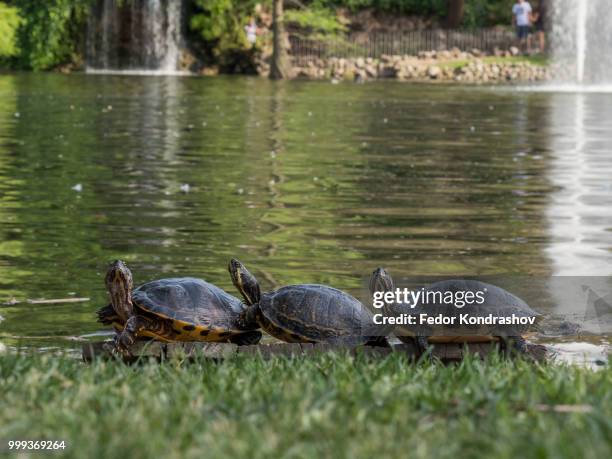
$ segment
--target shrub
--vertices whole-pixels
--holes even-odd
[[[22,21],[17,33],[17,45],[19,49],[18,61],[21,67],[36,70],[44,70],[78,60],[85,42],[85,28],[87,16],[91,0],[47,0],[43,2],[36,0],[14,0],[13,4],[18,8]]]
[[[3,2],[0,2],[0,58],[3,58],[13,56],[17,53],[18,49],[16,45],[16,35],[21,19],[17,8],[12,7]]]

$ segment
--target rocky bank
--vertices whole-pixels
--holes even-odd
[[[485,56],[477,50],[470,52],[463,52],[459,50],[422,52],[417,56],[384,55],[379,58],[339,58],[315,59],[302,63],[294,62],[291,75],[298,78],[347,80],[394,79],[405,81],[438,81],[480,83],[503,82],[529,82],[550,80],[551,76],[549,68],[543,65],[538,65],[525,60],[518,59],[518,49],[511,49],[492,56]],[[266,75],[267,69],[262,65],[260,73]]]

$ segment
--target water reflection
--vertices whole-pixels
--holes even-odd
[[[234,292],[225,266],[231,256],[241,257],[268,288],[294,282],[330,283],[359,296],[364,276],[383,264],[397,276],[468,274],[547,275],[573,263],[589,266],[591,259],[603,261],[610,241],[609,220],[596,220],[590,212],[608,205],[612,193],[601,178],[612,169],[602,152],[608,138],[602,121],[592,119],[603,102],[597,98],[584,100],[585,143],[590,171],[583,180],[591,189],[579,199],[583,235],[579,242],[569,243],[563,216],[570,205],[566,194],[568,173],[575,165],[567,152],[575,150],[574,118],[568,116],[567,99],[547,94],[483,91],[475,88],[373,83],[367,85],[332,85],[320,82],[271,82],[256,78],[147,78],[122,76],[22,75],[0,77],[0,90],[12,96],[0,98],[0,298],[61,298],[76,295],[92,299],[82,304],[30,305],[28,303],[1,307],[0,340],[9,344],[56,345],[67,337],[100,332],[92,311],[107,300],[102,278],[107,260],[126,258],[138,283],[168,275],[196,275]],[[600,258],[590,256],[592,247],[598,247]],[[189,192],[181,192],[180,185],[189,184]],[[82,183],[82,193],[71,188]]]
[[[553,279],[547,288],[555,306],[555,312],[580,323],[585,333],[602,334],[612,334],[612,277],[612,182],[611,178],[612,158],[609,153],[609,145],[612,138],[608,127],[612,116],[612,95],[572,94],[551,94],[550,99],[551,112],[549,126],[552,156],[550,165],[549,178],[555,189],[550,198],[546,213],[549,223],[550,243],[546,251],[551,260],[552,273],[557,276],[579,276]]]
[[[555,188],[546,211],[550,234],[550,244],[546,251],[551,259],[553,274],[560,276],[612,276],[612,159],[609,148],[612,137],[610,122],[612,118],[612,95],[579,94],[550,94],[551,113],[549,122],[551,159],[549,173],[549,179]]]

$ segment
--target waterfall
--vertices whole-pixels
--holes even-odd
[[[588,85],[612,85],[612,35],[610,28],[612,21],[612,10],[610,0],[555,0],[551,2],[553,8],[551,34],[552,54],[559,82],[583,86]]]
[[[583,83],[584,79],[584,69],[586,57],[586,48],[587,34],[586,30],[587,12],[587,4],[586,0],[581,2],[579,1],[577,5],[578,9],[577,13],[576,38],[576,79],[578,83]]]
[[[96,0],[93,4],[88,24],[87,39],[86,66],[88,72],[128,72],[177,73],[182,39],[181,32],[182,19],[181,15],[182,5],[181,0]]]

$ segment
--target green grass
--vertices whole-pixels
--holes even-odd
[[[548,65],[549,61],[548,57],[541,55],[536,55],[532,56],[524,56],[502,57],[489,56],[479,59],[485,64],[512,64],[527,63],[536,66],[544,67]],[[454,69],[461,68],[469,64],[472,60],[463,59],[456,60],[445,62],[440,65],[441,67]]]
[[[273,458],[331,457],[364,458],[397,457],[481,457],[494,458],[534,457],[607,458],[612,442],[612,371],[609,366],[598,372],[576,367],[544,365],[496,360],[485,362],[468,360],[457,366],[414,365],[397,355],[378,361],[333,354],[304,358],[276,358],[268,361],[240,356],[220,364],[207,362],[124,365],[117,362],[98,362],[88,365],[65,356],[5,356],[0,358],[0,438],[4,446],[9,439],[65,439],[69,447],[63,453],[70,457]],[[591,413],[558,413],[543,411],[541,405],[591,405]]]

